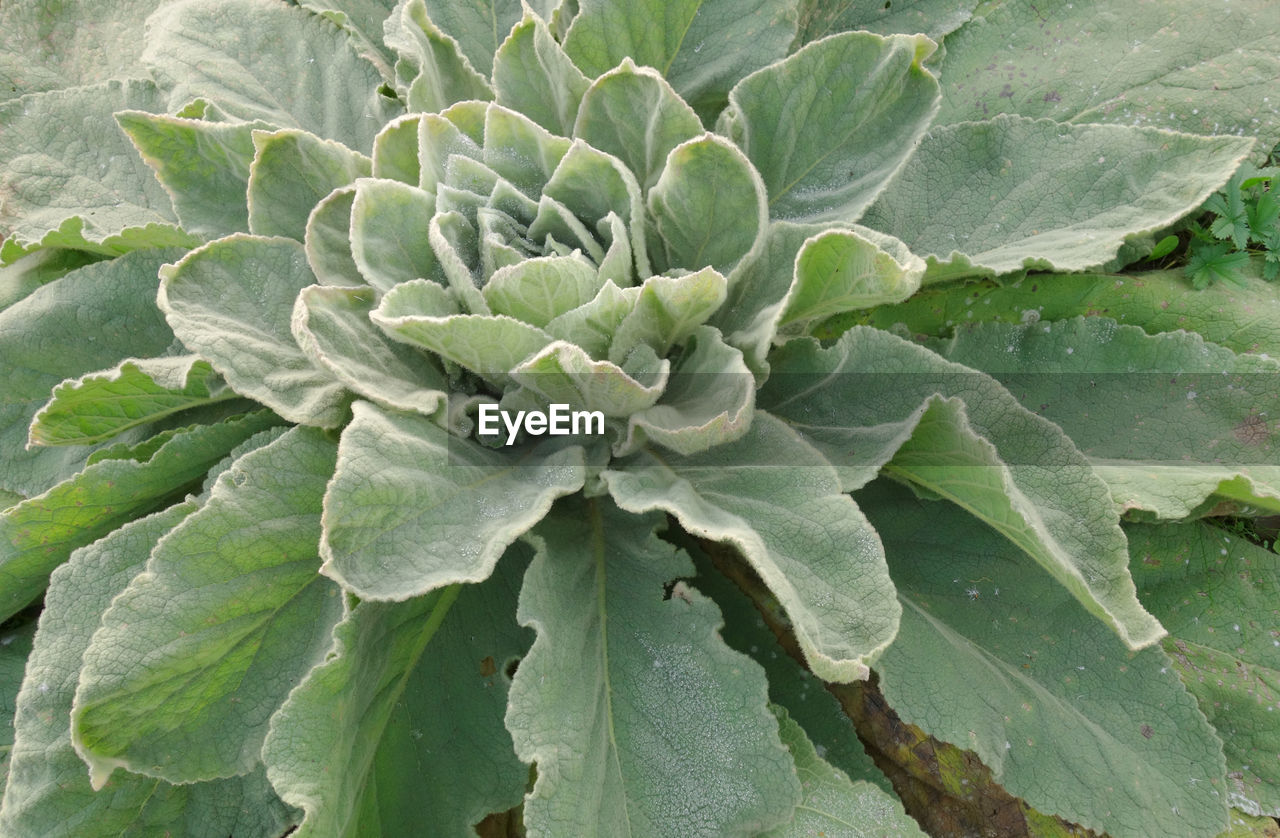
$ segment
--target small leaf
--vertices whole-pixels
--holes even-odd
[[[740,81],[730,94],[730,106],[721,117],[719,129],[736,142],[759,171],[768,192],[769,217],[796,221],[857,220],[914,151],[939,105],[938,81],[921,65],[937,46],[923,36],[893,36],[885,38],[863,31],[827,37]]]
[[[625,58],[620,65],[595,79],[584,93],[571,136],[586,140],[591,146],[622,159],[636,176],[643,191],[647,192],[656,182],[666,164],[667,155],[677,146],[702,134],[703,129],[697,115],[679,96],[659,73],[648,67],[637,67],[630,58]]]
[[[668,355],[672,347],[683,342],[718,309],[725,299],[727,282],[724,277],[713,268],[705,268],[695,273],[686,273],[676,276],[657,276],[648,278],[641,287],[633,307],[617,326],[609,351],[609,358],[619,364],[641,343],[650,346],[660,358]]]
[[[503,811],[519,804],[529,771],[515,756],[510,736],[502,725],[509,683],[505,668],[527,650],[526,632],[514,622],[519,577],[527,563],[512,555],[500,562],[494,576],[479,585],[455,586],[401,603],[363,602],[351,609],[335,630],[335,646],[325,663],[311,671],[273,718],[263,754],[273,784],[289,802],[307,812],[296,836],[357,837],[372,834],[414,835],[428,822],[434,835],[475,836],[473,825],[493,811]],[[345,766],[343,771],[325,770],[337,759]]]
[[[359,401],[340,442],[338,467],[325,497],[324,536],[320,547],[326,562],[321,570],[363,599],[402,601],[457,582],[477,582],[488,578],[500,556],[514,540],[544,516],[555,498],[577,491],[585,480],[581,448],[559,446],[493,450],[451,435],[426,417],[388,413]]]
[[[763,234],[768,218],[764,186],[755,170],[740,151],[725,139],[709,134],[698,139],[686,141],[671,151],[658,182],[649,193],[647,201],[658,241],[654,258],[662,259],[666,269],[697,270],[709,266],[723,274],[727,273],[748,253]]]
[[[618,326],[634,308],[641,289],[634,287],[620,289],[611,281],[606,281],[594,299],[561,315],[546,324],[545,331],[557,338],[582,347],[593,359],[606,356]]]
[[[303,131],[283,130],[271,133],[253,132],[253,143],[256,151],[248,178],[248,215],[250,232],[263,236],[287,236],[300,242],[304,240],[308,219],[314,207],[334,190],[348,185],[371,172],[371,159],[335,142],[322,140]]]
[[[494,57],[493,78],[499,104],[518,110],[554,134],[570,137],[577,117],[580,102],[590,82],[573,63],[552,36],[541,18],[526,12],[525,18],[512,29]]]
[[[1185,271],[1196,289],[1201,290],[1219,281],[1239,286],[1244,284],[1239,272],[1249,263],[1247,253],[1232,251],[1233,245],[1227,242],[1210,245],[1194,242],[1189,249],[1189,256]]]
[[[554,339],[540,329],[504,315],[475,315],[425,316],[413,315],[389,316],[383,313],[388,305],[385,297],[382,308],[373,311],[370,318],[389,335],[399,341],[426,349],[473,372],[500,387],[509,381],[509,373],[523,361],[550,344]]]
[[[417,411],[430,416],[445,402],[449,385],[444,373],[433,360],[403,344],[392,341],[369,320],[376,303],[373,292],[369,288],[357,289],[311,286],[300,292],[295,307],[292,328],[297,343],[312,362],[327,370],[351,391],[393,409]]]
[[[624,419],[654,404],[662,395],[667,382],[669,362],[663,359],[651,375],[631,375],[627,369],[606,361],[593,360],[579,347],[571,343],[556,341],[518,366],[511,374],[512,380],[538,395],[545,404],[561,403],[570,405],[575,409],[602,412],[605,417]]]
[[[1148,256],[1148,260],[1158,260],[1170,254],[1178,246],[1180,239],[1175,235],[1170,235],[1161,239],[1153,248],[1151,252]]]
[[[351,254],[352,247],[350,235],[351,211],[354,203],[355,189],[349,186],[335,190],[317,204],[308,219],[304,237],[304,248],[307,260],[317,280],[323,285],[338,286],[362,286],[366,284]]]
[[[343,605],[337,587],[317,574],[321,505],[325,484],[332,474],[336,447],[319,430],[295,427],[267,445],[245,454],[220,475],[203,507],[185,519],[155,547],[144,571],[113,601],[87,650],[72,716],[72,741],[89,766],[94,789],[100,789],[116,767],[180,783],[248,773],[258,764],[267,721],[299,679],[322,660]]]
[[[31,443],[45,445],[81,445],[101,442],[126,430],[192,407],[213,403],[235,397],[208,363],[190,355],[125,361],[113,369],[66,381],[54,389],[52,398],[33,419],[30,431]]]
[[[520,20],[522,15],[522,3],[511,0],[495,0],[482,4],[456,4],[434,0],[427,0],[425,7],[432,21],[456,41],[471,67],[487,78],[494,75],[494,58],[504,38]]]
[[[878,539],[853,502],[843,493],[836,472],[820,453],[776,419],[757,410],[748,432],[737,441],[685,458],[664,453],[659,457],[645,450],[602,475],[617,505],[636,514],[659,509],[674,515],[688,533],[704,538],[728,542],[738,549],[786,610],[811,670],[823,680],[847,682],[868,677],[868,663],[892,641],[899,615]],[[803,469],[804,481],[794,479],[798,469]]]
[[[236,234],[193,251],[176,264],[164,266],[157,303],[180,339],[221,373],[236,392],[262,402],[290,421],[327,427],[339,425],[347,413],[347,392],[327,371],[315,367],[293,338],[290,323],[298,292],[315,282],[300,243],[286,238],[265,238]]]
[[[756,664],[725,646],[716,633],[722,621],[716,605],[678,581],[679,594],[664,599],[663,587],[694,570],[687,557],[652,534],[659,517],[622,515],[606,500],[564,502],[532,537],[538,550],[521,590],[518,620],[539,633],[513,680],[506,720],[520,758],[536,763],[537,780],[524,805],[524,822],[531,836],[576,835],[749,836],[787,819],[800,793],[789,756],[777,739],[776,720],[767,712],[764,675]]]
[[[355,186],[356,190],[350,218],[350,237],[352,258],[367,283],[383,293],[390,290],[397,284],[420,278],[445,281],[444,272],[429,243],[427,233],[435,208],[435,198],[431,193],[413,186],[389,180],[360,179]]]
[[[579,256],[528,259],[496,271],[482,289],[482,293],[495,313],[510,316],[541,328],[558,316],[589,302],[600,292],[603,282],[590,262]]]

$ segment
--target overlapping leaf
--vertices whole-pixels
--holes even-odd
[[[506,720],[520,757],[536,763],[538,778],[524,805],[524,823],[531,837],[565,834],[717,836],[752,836],[787,819],[800,795],[789,755],[777,739],[776,721],[767,710],[763,674],[753,662],[726,647],[717,634],[721,618],[714,604],[680,582],[667,599],[663,587],[693,570],[688,557],[654,537],[656,517],[623,515],[606,500],[563,502],[534,533],[538,552],[525,577],[517,618],[538,632],[537,640],[515,673]]]
[[[1030,564],[997,534],[951,504],[918,501],[901,488],[892,491],[876,486],[858,496],[883,539],[904,611],[899,636],[877,664],[882,692],[902,718],[941,739],[976,752],[1002,785],[1037,809],[1114,836],[1194,836],[1215,834],[1227,825],[1225,770],[1219,741],[1159,648],[1133,653],[1042,570]]]
[[[78,752],[88,763],[94,788],[101,788],[116,768],[182,783],[246,774],[257,766],[269,719],[299,679],[323,658],[343,605],[338,588],[318,573],[321,504],[325,485],[332,474],[337,448],[316,429],[294,428],[265,446],[245,454],[218,477],[204,506],[175,527],[154,549],[146,567],[112,603],[85,653],[72,716],[72,737]]]

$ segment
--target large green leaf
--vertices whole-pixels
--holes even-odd
[[[790,759],[777,738],[776,721],[767,711],[764,673],[749,659],[727,648],[717,634],[722,618],[714,604],[676,579],[694,571],[688,557],[654,536],[658,516],[625,516],[604,499],[564,502],[533,535],[538,552],[525,577],[518,614],[521,623],[536,628],[538,637],[514,676],[506,720],[520,757],[536,763],[537,780],[524,805],[524,822],[530,836],[751,836],[788,818],[800,794]],[[669,599],[663,588],[675,582]]]
[[[1198,699],[1201,708],[1224,741],[1231,805],[1253,813],[1275,816],[1280,810],[1280,766],[1274,757],[1280,748],[1280,731],[1275,722],[1275,709],[1280,699],[1280,644],[1275,630],[1280,618],[1280,561],[1275,554],[1227,531],[1201,523],[1164,525],[1135,525],[1126,528],[1131,550],[1131,567],[1141,598],[1172,633],[1164,644],[1189,691]]]
[[[595,79],[583,94],[571,135],[584,139],[594,147],[613,155],[626,162],[645,192],[654,185],[666,164],[667,156],[676,146],[701,134],[703,129],[697,115],[658,72],[646,67],[638,67],[628,57],[618,66]]]
[[[26,255],[9,265],[0,265],[0,312],[25,298],[44,285],[60,278],[75,269],[100,260],[101,256],[83,251],[58,248],[46,248]]]
[[[922,33],[938,42],[970,19],[977,0],[838,0],[800,0],[800,19],[797,43],[804,44],[825,36],[844,31],[865,30],[884,35]]]
[[[1010,113],[1076,123],[1089,122],[1155,126],[1194,133],[1259,136],[1264,155],[1280,138],[1280,115],[1271,99],[1280,69],[1280,22],[1268,0],[1168,0],[1152,5],[1135,3],[1101,11],[1084,2],[1043,4],[1029,0],[998,0],[982,4],[972,21],[946,40],[947,51],[939,67],[945,93],[940,125]]]
[[[401,603],[364,602],[352,609],[336,630],[333,656],[310,673],[273,718],[264,753],[272,782],[286,800],[307,812],[296,836],[414,838],[429,824],[432,836],[475,836],[473,825],[490,813],[518,806],[528,780],[528,768],[516,758],[511,739],[503,724],[509,681],[506,669],[528,649],[527,633],[514,622],[520,579],[528,562],[509,555],[482,584],[448,588]]]
[[[524,18],[513,29],[495,55],[493,74],[498,103],[519,111],[554,134],[569,137],[572,133],[580,103],[589,81],[573,63],[555,40],[541,18],[527,12]]]
[[[390,66],[395,61],[395,55],[384,42],[384,23],[399,3],[394,0],[299,0],[298,5],[324,16],[352,35],[361,45],[360,52],[375,64],[386,77],[391,77]]]
[[[740,78],[783,57],[796,32],[796,12],[790,0],[697,0],[621,2],[614,0],[582,0],[564,41],[566,52],[588,76],[597,77],[629,58],[638,64],[656,68],[709,125],[725,103],[729,91]]]
[[[737,441],[687,458],[645,450],[602,476],[619,507],[638,513],[661,509],[677,517],[686,530],[700,537],[729,543],[739,550],[786,610],[811,669],[824,680],[847,682],[868,676],[867,664],[886,648],[895,634],[899,610],[893,596],[879,540],[853,502],[843,493],[835,471],[821,454],[780,421],[757,410],[749,431]]]
[[[1149,645],[1165,634],[1157,621],[1139,605],[1128,570],[1127,550],[1107,488],[1062,430],[1026,409],[994,380],[970,368],[948,362],[928,350],[881,331],[862,327],[853,329],[827,350],[811,339],[791,341],[770,357],[774,372],[759,396],[760,405],[790,423],[842,469],[846,488],[854,489],[868,481],[886,463],[893,474],[954,500],[1015,542],[1135,649]]]
[[[39,835],[48,838],[112,838],[123,835],[181,834],[211,838],[230,835],[272,838],[288,828],[292,820],[288,809],[276,797],[261,770],[242,777],[190,785],[175,785],[133,774],[118,774],[98,793],[91,788],[87,770],[71,744],[69,720],[83,656],[103,612],[144,566],[156,541],[194,511],[199,504],[187,501],[128,525],[78,552],[52,575],[36,642],[19,697],[11,775],[0,811],[0,830],[13,835]]]
[[[336,446],[316,429],[294,428],[265,446],[243,455],[218,477],[203,508],[191,514],[155,547],[145,569],[112,602],[86,652],[72,715],[72,739],[88,765],[94,788],[101,788],[116,768],[181,783],[245,774],[255,769],[269,719],[303,675],[322,660],[343,607],[339,589],[317,573],[322,496],[335,464]]]
[[[6,385],[0,389],[0,487],[29,496],[39,494],[79,470],[92,450],[62,448],[25,450],[29,425],[54,388],[65,380],[115,365],[125,358],[164,355],[174,338],[153,304],[158,281],[156,273],[162,263],[182,255],[178,250],[154,250],[130,254],[118,259],[85,266],[33,291],[22,300],[0,312],[0,376]]]
[[[862,314],[834,318],[814,333],[823,338],[836,337],[856,321],[888,330],[902,322],[913,335],[948,336],[956,325],[994,320],[1010,323],[1062,320],[1079,315],[1104,315],[1122,323],[1131,323],[1152,334],[1187,330],[1237,352],[1264,353],[1280,359],[1280,302],[1273,285],[1261,280],[1261,260],[1254,260],[1239,278],[1239,284],[1219,283],[1194,291],[1182,268],[1161,271],[1057,275],[1033,275],[1005,285],[989,280],[968,284],[951,284],[926,288],[904,303],[880,307]]]
[[[30,428],[31,443],[43,445],[83,445],[101,442],[129,429],[193,407],[215,403],[235,397],[208,363],[190,355],[126,360],[112,369],[65,381],[53,390],[52,399],[35,415]]]
[[[762,834],[761,838],[809,838],[814,835],[832,838],[858,838],[872,834],[886,838],[924,838],[925,834],[905,812],[900,801],[893,794],[866,781],[854,781],[822,758],[799,724],[792,720],[785,710],[779,710],[780,735],[791,752],[803,790],[803,798],[791,822]]]
[[[764,185],[742,152],[722,138],[708,134],[675,147],[668,155],[666,165],[647,199],[657,241],[651,249],[663,269],[698,270],[707,266],[727,274],[763,234],[768,218]]]
[[[287,129],[269,133],[255,131],[252,137],[255,153],[249,172],[247,192],[249,232],[263,236],[287,236],[302,243],[311,212],[320,201],[335,190],[371,173],[371,159],[336,142],[323,140],[305,131]]]
[[[487,579],[499,557],[513,541],[544,516],[555,498],[577,491],[584,482],[582,449],[560,445],[494,450],[452,435],[425,417],[389,413],[359,401],[339,446],[338,469],[325,496],[325,528],[321,549],[325,562],[323,571],[362,598],[401,601],[450,584]]]
[[[965,275],[997,275],[1025,269],[1084,270],[1107,264],[1131,237],[1161,229],[1192,211],[1225,182],[1252,147],[1252,139],[1232,137],[1200,137],[1126,126],[1072,125],[1002,115],[989,121],[960,123],[931,131],[894,181],[861,221],[903,240],[912,252],[928,258],[932,280]]]
[[[87,85],[115,78],[138,78],[145,73],[138,60],[143,44],[144,23],[161,0],[126,0],[120,3],[106,4],[85,0],[62,0],[57,3],[6,3],[0,9],[0,101],[39,91]]]
[[[730,93],[730,106],[721,117],[718,128],[743,148],[767,186],[770,217],[800,221],[857,220],[917,147],[938,106],[938,82],[921,64],[937,46],[923,36],[879,36],[862,31],[832,36],[808,46],[793,55],[740,81]]]
[[[1077,318],[1053,323],[981,323],[957,328],[954,337],[934,345],[948,359],[993,374],[1024,406],[1059,425],[1094,465],[1123,512],[1141,508],[1163,518],[1179,518],[1194,513],[1220,490],[1232,499],[1280,511],[1280,447],[1275,443],[1272,416],[1280,411],[1280,360],[1233,353],[1184,331],[1149,335],[1135,325],[1121,325],[1106,317]]]
[[[300,243],[287,238],[267,238],[236,234],[194,250],[176,264],[163,267],[158,303],[174,331],[186,346],[210,362],[236,392],[262,402],[290,421],[329,427],[340,425],[347,412],[347,392],[329,372],[314,365],[293,338],[290,324],[297,296],[302,289],[316,283]]]
[[[312,286],[303,290],[296,303],[292,328],[299,345],[313,362],[329,371],[351,391],[393,409],[413,410],[430,416],[442,405],[449,387],[446,376],[434,360],[408,346],[392,341],[371,323],[368,316],[377,303],[370,288],[345,288]]]
[[[253,131],[272,128],[262,121],[226,123],[151,114],[140,111],[121,111],[114,116],[167,192],[183,230],[210,238],[248,230],[249,214],[246,197],[254,152]]]
[[[904,610],[899,635],[876,666],[886,699],[903,720],[938,738],[975,752],[1004,787],[1036,808],[1114,837],[1217,835],[1227,824],[1225,772],[1220,742],[1158,648],[1133,653],[1042,570],[1029,563],[999,535],[951,504],[918,501],[904,490],[875,486],[858,497],[882,537]]]
[[[29,95],[0,105],[0,153],[1,223],[5,238],[0,257],[7,264],[28,250],[43,246],[64,246],[113,256],[140,247],[192,246],[199,240],[178,229],[171,201],[111,116],[114,112],[130,109],[152,112],[164,109],[164,96],[151,81],[131,80]],[[83,126],[78,130],[66,130],[72,124]]]
[[[359,179],[355,185],[355,194],[350,208],[349,255],[364,281],[380,291],[388,291],[398,284],[421,278],[445,281],[445,276],[426,234],[436,207],[434,195],[415,186],[386,179]]]
[[[236,445],[279,420],[264,411],[212,424],[165,432],[136,446],[118,445],[97,453],[82,472],[0,514],[0,616],[8,617],[38,595],[45,586],[50,572],[65,560],[73,549],[91,542],[127,522],[157,508],[192,485]]]
[[[170,92],[169,104],[176,107],[196,97],[207,97],[232,116],[247,120],[260,119],[281,127],[299,128],[364,152],[370,151],[375,134],[399,108],[377,91],[383,80],[374,65],[362,56],[350,37],[333,23],[286,4],[264,0],[181,0],[166,5],[149,19],[147,44],[141,59]]]

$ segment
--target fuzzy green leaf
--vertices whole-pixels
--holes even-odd
[[[420,278],[444,281],[444,273],[426,235],[435,207],[435,199],[431,193],[410,185],[383,179],[360,179],[355,186],[355,195],[350,214],[350,254],[360,274],[368,284],[383,292],[391,290],[397,284]]]
[[[999,275],[1027,268],[1067,271],[1095,268],[1109,262],[1130,237],[1163,229],[1196,208],[1225,181],[1252,147],[1252,139],[1231,137],[1197,137],[1125,126],[1063,125],[1049,121],[1003,116],[984,122],[962,123],[934,130],[861,222],[902,239],[912,252],[929,258],[930,276],[925,280],[971,275]]]
[[[528,259],[494,272],[481,292],[495,314],[511,316],[543,329],[551,320],[594,299],[604,283],[590,262],[579,256]]]
[[[82,472],[39,495],[6,510],[0,517],[0,615],[5,618],[23,607],[45,587],[49,573],[66,559],[73,549],[89,543],[129,521],[155,509],[196,482],[232,448],[255,433],[279,421],[264,411],[218,423],[165,432],[133,447],[121,444],[97,453]]]
[[[163,267],[158,304],[182,342],[213,365],[237,393],[256,399],[291,421],[328,427],[339,425],[347,412],[347,392],[327,371],[316,367],[294,340],[290,324],[296,298],[302,289],[316,283],[300,243],[286,238],[265,238],[236,234],[193,251],[176,264]]]
[[[643,370],[645,375],[610,362],[593,360],[584,350],[574,344],[556,341],[524,362],[511,373],[512,380],[539,398],[540,405],[559,403],[570,405],[574,410],[599,411],[607,417],[624,419],[650,406],[661,397],[668,378],[669,362],[662,360],[654,370]],[[520,399],[518,392],[510,394],[513,401]]]
[[[187,501],[118,529],[105,538],[76,552],[51,578],[38,635],[19,697],[11,776],[0,811],[0,827],[6,834],[39,835],[49,838],[113,838],[123,835],[154,835],[170,833],[214,838],[231,834],[257,838],[273,838],[289,828],[293,818],[273,792],[261,769],[245,776],[191,785],[176,785],[133,774],[118,774],[98,794],[91,788],[86,768],[72,745],[68,721],[84,655],[104,610],[144,567],[155,542],[194,511],[198,504]]]
[[[564,502],[534,534],[538,552],[525,577],[517,619],[539,633],[513,680],[506,720],[520,758],[537,763],[537,780],[524,805],[524,822],[531,838],[565,835],[708,836],[749,836],[787,819],[800,794],[789,756],[777,739],[776,721],[767,711],[763,673],[754,662],[724,646],[717,633],[722,618],[714,604],[678,581],[679,594],[664,599],[664,586],[694,570],[686,555],[654,537],[657,515],[642,518],[621,514],[605,500]]]
[[[523,4],[514,0],[489,0],[483,3],[452,3],[445,0],[426,0],[425,6],[431,21],[456,41],[471,67],[487,78],[494,75],[495,54],[510,31],[521,20]]]
[[[585,140],[594,147],[618,157],[626,163],[646,192],[655,184],[665,165],[668,154],[677,146],[702,134],[703,129],[697,115],[659,73],[648,67],[638,67],[627,57],[620,65],[597,78],[584,93],[572,135]]]
[[[545,515],[555,498],[577,491],[585,480],[581,448],[552,445],[545,449],[526,447],[496,451],[451,435],[433,422],[420,416],[391,414],[359,401],[340,442],[338,467],[325,498],[325,525],[321,551],[325,559],[323,571],[362,598],[401,601],[450,584],[481,581],[489,576],[499,557],[514,540]]]
[[[939,125],[1009,113],[1075,123],[1096,122],[1160,127],[1193,133],[1260,136],[1263,153],[1280,140],[1280,116],[1268,98],[1273,96],[1273,82],[1280,74],[1280,23],[1267,0],[1168,0],[1156,6],[1132,4],[1100,14],[1086,3],[1044,5],[1032,0],[1006,0],[983,4],[973,22],[949,36],[939,70],[943,82],[944,104]]]
[[[255,148],[252,133],[272,127],[264,121],[225,123],[150,114],[140,111],[121,111],[114,116],[144,160],[151,167],[170,198],[183,229],[191,233],[211,238],[249,230],[249,212],[246,196]]]
[[[970,368],[948,362],[928,350],[878,330],[856,328],[827,350],[810,340],[791,341],[770,357],[774,372],[759,396],[760,405],[790,423],[837,465],[849,490],[867,483],[888,461],[891,473],[959,503],[1021,547],[1134,649],[1150,645],[1165,634],[1158,623],[1139,603],[1128,571],[1125,544],[1107,488],[1062,430],[1030,412],[994,380]]]
[[[1280,699],[1280,648],[1276,635],[1280,589],[1280,563],[1275,554],[1225,530],[1200,523],[1162,525],[1135,525],[1126,528],[1131,552],[1131,567],[1141,597],[1172,634],[1164,644],[1189,691],[1198,699],[1200,707],[1223,740],[1228,769],[1231,805],[1255,814],[1280,814],[1280,767],[1274,758],[1280,743],[1274,712]]]
[[[238,775],[252,771],[258,763],[267,721],[300,678],[324,658],[332,628],[342,614],[339,588],[317,574],[322,495],[334,465],[336,446],[315,429],[294,428],[265,446],[243,455],[218,477],[204,506],[177,526],[154,549],[146,567],[111,604],[86,652],[72,716],[72,739],[88,765],[95,788],[101,788],[116,767],[180,783]]]
[[[40,91],[89,85],[115,78],[138,78],[146,74],[139,61],[147,17],[161,4],[159,0],[126,0],[120,3],[106,4],[83,0],[65,0],[55,5],[35,3],[6,3],[0,10],[0,101]]]
[[[0,391],[0,487],[29,496],[37,495],[79,470],[92,450],[67,448],[25,450],[30,422],[60,382],[115,365],[125,358],[164,355],[173,342],[173,334],[154,307],[158,267],[182,254],[176,250],[150,250],[86,266],[41,287],[22,300],[0,312],[0,376],[6,384]],[[139,432],[130,441],[143,438]]]
[[[935,345],[949,359],[993,374],[1026,407],[1059,425],[1095,466],[1122,511],[1144,510],[1164,519],[1206,512],[1223,490],[1233,499],[1280,511],[1280,446],[1276,445],[1273,415],[1280,410],[1280,360],[1235,354],[1185,331],[1148,335],[1134,325],[1120,325],[1107,317],[1095,317],[1022,325],[988,323],[957,329],[955,337]]]
[[[744,76],[783,57],[796,32],[795,6],[787,0],[679,0],[675,3],[658,0],[624,3],[613,0],[582,0],[564,41],[566,52],[588,76],[598,77],[628,58],[658,70],[709,126],[725,103],[730,88]]]
[[[299,294],[294,313],[293,332],[299,346],[314,363],[332,373],[336,379],[352,391],[393,409],[417,411],[430,416],[443,404],[449,385],[444,373],[432,359],[402,344],[392,341],[370,322],[369,315],[377,304],[370,289],[311,286]]]
[[[900,634],[877,664],[882,692],[903,720],[942,740],[976,752],[1000,784],[1039,810],[1118,837],[1214,835],[1226,827],[1225,770],[1219,741],[1158,648],[1132,653],[1059,585],[997,534],[951,504],[918,501],[903,490],[876,486],[858,496],[884,542],[903,609]]]
[[[542,19],[527,13],[525,17],[510,33],[495,55],[493,72],[497,103],[518,110],[555,135],[571,136],[581,100],[590,82],[573,63],[552,36]]]
[[[418,834],[428,822],[433,836],[475,836],[473,825],[490,813],[519,805],[529,770],[515,758],[511,739],[502,723],[509,683],[505,668],[527,650],[526,633],[513,620],[520,577],[527,563],[510,556],[484,584],[450,588],[401,603],[363,602],[350,611],[336,629],[333,656],[310,673],[273,718],[264,753],[271,780],[287,800],[307,812],[297,838]],[[326,769],[337,762],[345,767],[341,772]]]
[[[768,220],[764,186],[755,170],[739,150],[722,138],[709,134],[676,146],[668,156],[666,166],[646,199],[659,243],[654,249],[656,258],[662,258],[666,269],[697,270],[709,266],[722,273],[728,273],[762,236]]]
[[[730,106],[722,116],[718,128],[738,144],[759,171],[767,188],[770,218],[798,221],[857,220],[914,151],[938,106],[938,82],[921,64],[937,46],[921,36],[881,36],[860,32],[837,35],[810,45],[791,56],[742,80],[730,94]]]
[[[844,0],[801,0],[799,29],[796,43],[801,45],[838,32],[864,30],[884,35],[922,33],[938,42],[970,19],[978,0]]]
[[[45,248],[26,255],[10,265],[0,265],[0,312],[24,299],[41,287],[65,275],[75,269],[100,260],[100,256],[83,251],[58,248]]]
[[[924,838],[925,834],[905,812],[900,801],[892,794],[866,781],[855,782],[821,757],[799,724],[792,720],[786,710],[779,709],[780,736],[791,752],[803,790],[803,798],[793,819],[785,825],[762,834],[761,838],[809,838],[816,835],[832,838],[857,838],[872,834],[886,838]]]
[[[27,251],[41,247],[71,247],[111,256],[141,247],[193,246],[199,239],[178,229],[171,201],[111,116],[120,110],[161,111],[166,103],[162,94],[151,81],[134,80],[35,94],[0,105],[0,156],[1,214],[5,236],[0,259],[8,264]],[[78,131],[65,129],[72,124],[83,126]]]
[[[479,74],[460,52],[458,41],[441,31],[430,18],[423,0],[410,0],[399,7],[385,23],[387,44],[401,56],[396,72],[401,95],[411,112],[437,112],[459,101],[493,99],[493,94],[486,77]]]
[[[376,90],[384,81],[373,64],[360,55],[356,43],[333,23],[286,4],[262,0],[181,0],[164,6],[148,20],[148,41],[141,60],[170,92],[169,105],[176,107],[200,96],[212,101],[227,113],[244,120],[260,119],[283,128],[297,128],[368,153],[376,133],[399,108]]]
[[[52,398],[33,419],[30,430],[31,443],[44,445],[84,445],[104,441],[126,430],[192,407],[213,403],[235,397],[208,363],[190,355],[124,361],[113,369],[66,381],[54,389]]]
[[[15,737],[14,727],[17,705],[18,691],[32,648],[32,641],[36,626],[33,622],[27,622],[4,632],[0,639],[0,681],[4,686],[0,693],[0,719],[4,720],[0,728],[0,785],[7,789],[11,772]],[[3,824],[3,812],[0,806],[0,825]]]
[[[727,283],[724,277],[713,268],[705,268],[694,273],[686,273],[675,276],[657,276],[648,278],[641,287],[634,306],[616,327],[609,353],[611,359],[620,364],[639,344],[647,344],[660,357],[665,357],[674,345],[681,344],[718,309],[725,300]]]
[[[662,510],[674,515],[688,532],[703,538],[729,542],[741,552],[786,610],[811,669],[824,680],[847,682],[868,677],[867,663],[887,647],[896,632],[898,613],[878,539],[853,502],[843,494],[835,471],[821,454],[778,420],[757,410],[749,431],[737,441],[687,458],[644,451],[602,476],[618,505],[631,512]]]
[[[282,130],[270,133],[254,132],[252,137],[255,153],[248,179],[248,209],[249,231],[259,236],[285,236],[303,242],[309,216],[317,203],[333,191],[371,173],[371,159],[336,142],[324,140],[300,130]]]

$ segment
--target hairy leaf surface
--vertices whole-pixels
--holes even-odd
[[[790,758],[776,736],[776,721],[766,708],[766,687],[759,666],[725,646],[716,633],[722,621],[716,605],[679,581],[668,599],[663,587],[694,570],[686,555],[654,537],[657,516],[623,516],[606,500],[563,502],[534,533],[538,553],[525,576],[517,618],[539,634],[514,677],[506,720],[521,758],[537,763],[537,780],[525,803],[524,821],[530,836],[595,835],[748,836],[786,820],[800,795]]]
[[[1217,833],[1226,826],[1225,772],[1220,743],[1159,649],[1132,652],[1047,575],[980,522],[948,503],[918,501],[902,490],[876,486],[858,496],[883,538],[904,611],[898,638],[876,665],[885,697],[904,720],[941,739],[976,752],[1001,784],[1039,810],[1114,836],[1193,836]]]
[[[205,504],[156,544],[146,568],[112,603],[86,652],[72,716],[72,736],[77,750],[89,765],[94,788],[101,788],[116,767],[180,783],[246,774],[257,766],[268,720],[300,678],[324,658],[332,628],[342,614],[339,588],[318,574],[321,503],[325,484],[332,474],[337,447],[316,429],[294,428],[265,446],[243,455],[218,477]]]

